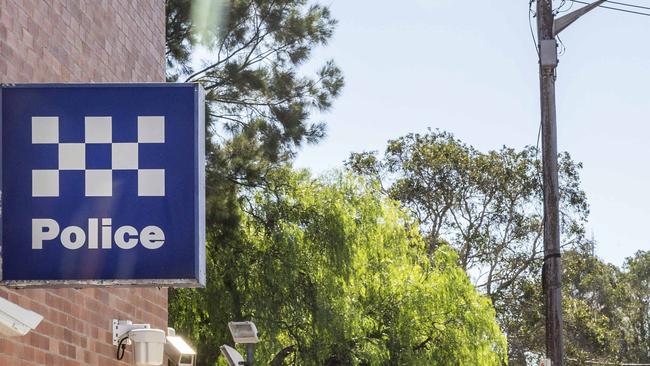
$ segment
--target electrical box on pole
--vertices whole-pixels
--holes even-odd
[[[554,38],[550,40],[544,40],[540,41],[540,63],[542,67],[556,67],[558,63],[557,42]]]

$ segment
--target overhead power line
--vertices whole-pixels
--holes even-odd
[[[607,9],[633,14],[645,16],[649,16],[650,18],[650,13],[648,13],[637,11],[613,7],[602,5],[598,6],[605,9]],[[622,6],[627,6],[635,8],[646,8],[636,5],[621,3],[616,3]],[[570,1],[581,4],[589,5],[591,3],[587,2],[578,0],[568,0]],[[613,3],[610,1],[608,1],[608,3]]]
[[[609,0],[611,1],[607,1],[607,3],[612,4],[624,6],[628,7],[641,9],[650,10],[650,7],[633,4],[624,3],[620,2],[613,1]]]

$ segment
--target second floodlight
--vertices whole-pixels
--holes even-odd
[[[229,322],[228,325],[230,331],[233,339],[235,343],[244,344],[255,344],[259,342],[258,333],[256,327],[254,323],[249,321],[244,321],[242,322]]]
[[[225,358],[229,366],[240,366],[246,364],[243,357],[238,351],[231,347],[227,345],[223,345],[219,348],[221,352]]]

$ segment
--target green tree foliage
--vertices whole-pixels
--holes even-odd
[[[641,251],[627,259],[622,269],[605,263],[593,254],[593,244],[589,243],[563,253],[563,282],[565,334],[567,365],[572,366],[584,365],[588,362],[592,364],[645,363],[650,362],[648,329],[650,329],[649,313],[650,305],[650,272],[650,252]],[[510,353],[510,362],[514,365],[525,365],[524,360],[537,360],[544,352],[543,338],[544,326],[542,289],[539,281],[529,280],[520,282],[523,294],[516,305],[522,310],[518,319],[511,319],[511,328],[516,333],[514,338],[520,341],[515,353]]]
[[[566,251],[563,255],[563,298],[565,345],[568,365],[584,365],[586,361],[619,362],[625,359],[625,354],[621,352],[625,333],[622,321],[626,316],[626,311],[621,305],[627,302],[627,286],[623,280],[623,274],[617,267],[604,263],[592,253],[593,247],[591,243],[584,243],[574,249]],[[543,290],[539,279],[531,278],[520,282],[522,295],[513,305],[522,310],[517,312],[518,318],[509,319],[505,327],[513,331],[512,337],[520,342],[515,351],[510,353],[511,363],[515,365],[525,365],[524,360],[537,359],[544,353],[544,329]]]
[[[588,245],[586,250],[573,250],[564,254],[564,272],[563,293],[565,297],[563,306],[566,310],[566,321],[565,332],[569,340],[567,344],[567,354],[569,358],[575,359],[574,364],[582,364],[586,360],[598,360],[621,361],[620,357],[625,357],[620,352],[622,337],[620,322],[625,316],[625,312],[620,305],[627,301],[626,285],[622,280],[621,271],[615,266],[604,263],[591,253]]]
[[[190,72],[190,57],[192,49],[195,43],[195,38],[192,33],[191,14],[191,1],[183,0],[166,0],[166,60],[168,71],[168,81],[176,81],[183,74]]]
[[[440,243],[448,243],[458,252],[460,265],[471,275],[477,287],[492,299],[501,323],[509,337],[511,355],[527,349],[520,349],[522,340],[516,338],[518,325],[512,323],[512,319],[523,319],[519,301],[527,290],[518,283],[532,277],[538,279],[543,254],[542,229],[543,208],[540,175],[541,164],[535,147],[526,147],[520,150],[505,147],[497,151],[481,152],[467,145],[445,132],[430,131],[426,134],[410,134],[389,142],[382,158],[375,153],[354,153],[346,164],[351,170],[374,179],[381,184],[385,193],[402,204],[417,216],[426,239],[428,252],[433,254]],[[582,166],[573,162],[567,153],[559,156],[563,246],[573,246],[582,239],[588,208],[584,192],[580,189],[579,170]]]
[[[198,348],[201,365],[213,365],[217,356],[214,351],[220,343],[232,343],[225,323],[233,319],[253,319],[261,331],[262,341],[256,353],[261,365],[500,365],[505,362],[505,339],[498,328],[490,301],[477,293],[464,272],[458,265],[455,252],[442,244],[431,258],[426,253],[416,224],[392,201],[382,196],[377,188],[359,179],[338,174],[323,179],[312,179],[305,173],[296,173],[283,169],[268,175],[268,186],[264,189],[250,190],[239,208],[240,225],[232,227],[236,232],[210,252],[208,271],[209,288],[202,290],[186,290],[177,294],[176,300],[170,304],[170,320],[181,331],[190,335]]]
[[[229,294],[216,284],[235,288],[235,272],[229,271],[237,261],[232,255],[223,257],[224,250],[232,250],[234,255],[247,248],[248,243],[242,242],[242,227],[241,204],[246,198],[242,190],[265,186],[265,177],[268,171],[292,158],[297,147],[306,142],[315,143],[324,135],[324,124],[309,121],[313,112],[327,110],[343,86],[343,75],[333,62],[327,62],[313,74],[309,74],[305,64],[314,48],[324,45],[332,35],[336,23],[326,7],[300,0],[166,0],[167,19],[166,32],[168,81],[196,81],[201,83],[206,91],[208,124],[206,134],[206,210],[208,266],[212,274],[204,291],[170,290],[170,320],[173,325],[179,319],[193,319],[199,325],[185,329],[193,329],[194,339],[204,340],[199,349],[204,360],[216,360],[218,350],[213,341],[224,338],[213,338],[212,330],[219,328],[218,334],[222,336],[226,322],[215,324],[216,314],[240,314],[231,308],[224,309],[225,304],[239,304],[240,298],[220,300]],[[202,45],[203,54],[210,54],[203,60],[197,60],[197,45]],[[215,279],[216,273],[222,273],[224,277]]]
[[[622,306],[625,315],[620,326],[627,330],[621,350],[622,354],[627,355],[626,362],[650,363],[650,251],[639,251],[632,257],[627,259],[624,268],[623,280],[626,282],[628,299],[620,303]]]

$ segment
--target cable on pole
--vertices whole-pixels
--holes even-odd
[[[529,0],[529,25],[530,31],[535,49],[538,55],[538,57],[540,56],[540,52],[538,46],[538,42],[536,38],[532,23],[532,18],[535,17],[534,11],[532,6],[535,0]]]

